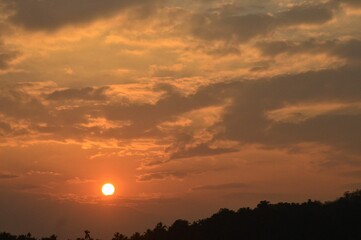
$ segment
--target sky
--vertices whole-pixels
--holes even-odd
[[[300,202],[309,199],[332,200],[361,186],[361,1],[357,0],[75,0],[0,0],[0,230],[17,234],[30,232],[37,237],[55,234],[62,239],[82,237],[84,229],[89,229],[93,238],[110,239],[116,231],[127,234],[152,228],[160,221],[168,225],[177,219],[195,220],[209,216],[222,208],[255,207],[260,200],[275,202]],[[108,198],[102,195],[101,187],[107,181],[116,186],[116,194]]]

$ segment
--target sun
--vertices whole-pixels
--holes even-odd
[[[115,189],[114,185],[110,183],[107,183],[103,185],[102,188],[102,193],[106,196],[110,196],[114,194],[115,190]]]

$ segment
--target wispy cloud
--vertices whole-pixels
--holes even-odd
[[[0,179],[11,179],[18,178],[19,176],[15,174],[6,172],[0,172]]]
[[[229,190],[240,189],[244,189],[249,187],[249,185],[242,183],[235,182],[233,183],[229,183],[214,185],[202,185],[191,188],[194,191],[218,191]]]

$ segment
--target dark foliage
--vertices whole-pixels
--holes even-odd
[[[323,203],[309,200],[303,203],[282,203],[272,204],[267,201],[261,201],[255,209],[246,208],[242,208],[237,211],[223,209],[209,218],[204,219],[191,223],[185,220],[178,220],[168,227],[159,222],[153,230],[149,229],[142,234],[138,233],[134,233],[130,238],[117,232],[111,240],[317,240],[321,240],[325,239],[330,240],[361,240],[361,189],[354,192],[346,192],[344,196],[332,202]],[[29,234],[16,236],[5,232],[0,234],[0,240],[38,240]],[[56,240],[57,236],[53,235],[46,238],[41,238],[41,240]],[[89,231],[85,231],[85,236],[82,240],[90,239]]]
[[[332,202],[323,203],[309,200],[303,203],[282,203],[272,204],[267,201],[261,201],[255,209],[246,208],[242,208],[237,211],[225,209],[220,209],[219,212],[208,218],[191,223],[185,220],[176,220],[171,226],[167,227],[161,223],[158,223],[153,230],[149,229],[143,234],[136,233],[129,238],[116,232],[113,240],[317,240],[331,240],[335,239],[340,240],[361,240],[361,189],[352,193],[346,192],[344,196]],[[116,237],[121,235],[121,239]]]

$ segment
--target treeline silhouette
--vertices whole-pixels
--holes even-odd
[[[309,200],[303,203],[282,203],[272,204],[267,201],[261,201],[255,209],[245,208],[241,208],[237,211],[225,209],[221,209],[215,214],[208,218],[191,223],[185,220],[176,220],[172,225],[168,227],[159,222],[153,229],[146,230],[143,234],[137,232],[129,237],[117,232],[111,240],[317,240],[361,240],[361,189],[353,192],[347,192],[341,197],[334,201],[322,203],[318,201]],[[0,240],[38,240],[31,236],[31,234],[15,236],[8,233],[0,233]],[[93,240],[90,236],[90,232],[86,229],[84,238],[79,238],[76,240]],[[45,238],[41,238],[41,240],[56,240],[56,235]]]

